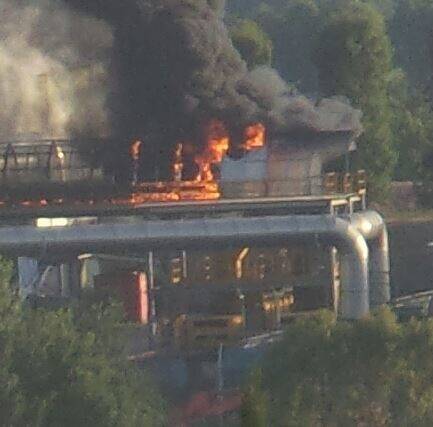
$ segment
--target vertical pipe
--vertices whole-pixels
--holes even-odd
[[[372,211],[365,211],[367,212],[357,213],[350,217],[350,222],[367,240],[370,251],[369,266],[370,298],[370,303],[372,307],[376,307],[386,304],[390,301],[390,267],[389,250],[388,233],[384,219],[376,212]]]
[[[390,283],[390,269],[389,250],[388,233],[385,225],[377,238],[369,242],[370,246],[370,302],[373,307],[388,304],[391,298]]]
[[[361,277],[368,277],[368,248],[366,243],[360,243],[363,247],[363,261],[361,264],[358,257],[351,253],[346,251],[341,254],[341,264],[340,311],[342,319],[360,319],[369,313],[369,296],[368,283],[359,281],[355,284],[352,280],[354,275]]]
[[[362,235],[353,227],[347,224],[346,236],[347,240],[341,244],[336,244],[340,254],[340,278],[341,282],[340,291],[340,312],[343,319],[351,320],[360,319],[366,316],[369,312],[369,295],[368,266],[369,250],[366,242]]]
[[[182,266],[183,274],[183,279],[187,279],[188,277],[188,264],[187,253],[184,249],[182,252],[182,258],[183,268]]]
[[[63,263],[57,268],[59,268],[60,276],[60,280],[61,296],[64,297],[69,297],[71,296],[70,275],[70,268],[69,264],[65,263]]]
[[[332,246],[330,255],[331,269],[332,296],[334,313],[338,315],[340,308],[340,294],[341,286],[340,288],[341,276],[341,270],[339,256],[337,249]]]
[[[149,283],[149,298],[150,316],[150,320],[152,336],[156,336],[157,331],[156,314],[155,291],[155,282],[154,259],[154,255],[153,251],[149,251],[148,256]]]

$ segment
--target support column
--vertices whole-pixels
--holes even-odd
[[[81,289],[80,276],[80,265],[78,259],[74,259],[66,263],[61,264],[59,267],[60,271],[61,293],[62,297],[69,298],[69,297],[78,298],[80,294]]]
[[[69,264],[65,263],[59,266],[60,276],[61,297],[69,298],[71,296],[70,277],[70,269]]]
[[[18,277],[19,293],[21,298],[25,299],[31,295],[36,294],[36,286],[39,276],[39,267],[38,262],[36,259],[24,257],[19,257],[17,261],[18,273]]]

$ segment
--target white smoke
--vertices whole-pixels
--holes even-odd
[[[31,135],[43,138],[56,138],[69,137],[76,134],[99,135],[109,132],[107,115],[105,107],[107,92],[106,86],[108,57],[112,41],[111,31],[107,24],[90,17],[83,16],[66,8],[64,4],[56,0],[0,0],[0,140],[23,138]]]

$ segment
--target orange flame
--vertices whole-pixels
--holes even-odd
[[[218,200],[221,196],[220,189],[212,171],[212,165],[220,164],[230,147],[230,137],[224,123],[218,120],[211,120],[205,129],[206,144],[204,149],[201,153],[196,155],[194,159],[199,169],[196,179],[192,181],[183,181],[182,176],[184,168],[184,156],[189,146],[187,142],[177,144],[175,148],[172,169],[173,180],[170,182],[136,183],[134,190],[131,194],[117,195],[104,200],[93,200],[89,198],[82,200],[75,200],[70,203],[77,205],[94,205],[103,204],[125,206],[131,206],[152,202],[173,202],[185,200]],[[245,128],[241,146],[244,150],[249,151],[262,148],[265,144],[266,132],[265,126],[259,122]],[[69,201],[62,198],[48,200],[44,199],[38,200],[21,200],[18,204],[24,208],[43,208],[59,205],[66,205]],[[139,140],[134,140],[130,146],[129,151],[130,157],[136,167],[141,154],[143,143]],[[0,207],[15,204],[7,200],[0,200]]]
[[[183,144],[179,142],[176,146],[174,154],[174,161],[172,166],[173,180],[176,182],[180,182],[182,179],[182,174],[184,166],[182,157],[183,155]]]
[[[142,144],[143,143],[139,140],[136,140],[131,144],[130,149],[130,155],[133,160],[139,160],[140,156],[140,152]]]
[[[246,127],[244,134],[245,142],[244,140],[243,147],[248,151],[264,147],[265,143],[265,139],[266,129],[264,125],[259,123]]]
[[[229,149],[230,141],[227,130],[222,122],[217,120],[212,120],[207,127],[206,131],[207,141],[204,151],[195,157],[195,161],[198,166],[199,171],[195,181],[204,182],[210,182],[215,180],[211,168],[213,164],[219,164]]]
[[[204,151],[195,157],[195,161],[199,168],[199,170],[196,181],[203,182],[211,182],[215,180],[212,171],[212,165],[221,163],[230,146],[230,139],[227,129],[221,121],[214,119],[209,124],[206,129],[207,141],[206,147]],[[256,123],[247,127],[244,132],[244,140],[241,146],[248,151],[261,148],[265,146],[266,128],[262,123]]]

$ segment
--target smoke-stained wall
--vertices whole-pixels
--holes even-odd
[[[112,40],[111,29],[107,24],[92,17],[83,15],[71,10],[58,0],[0,0],[0,97],[2,104],[0,111],[0,140],[19,139],[32,137],[49,138],[60,138],[80,134],[100,135],[108,132],[108,117],[106,108],[107,86],[107,66]]]

